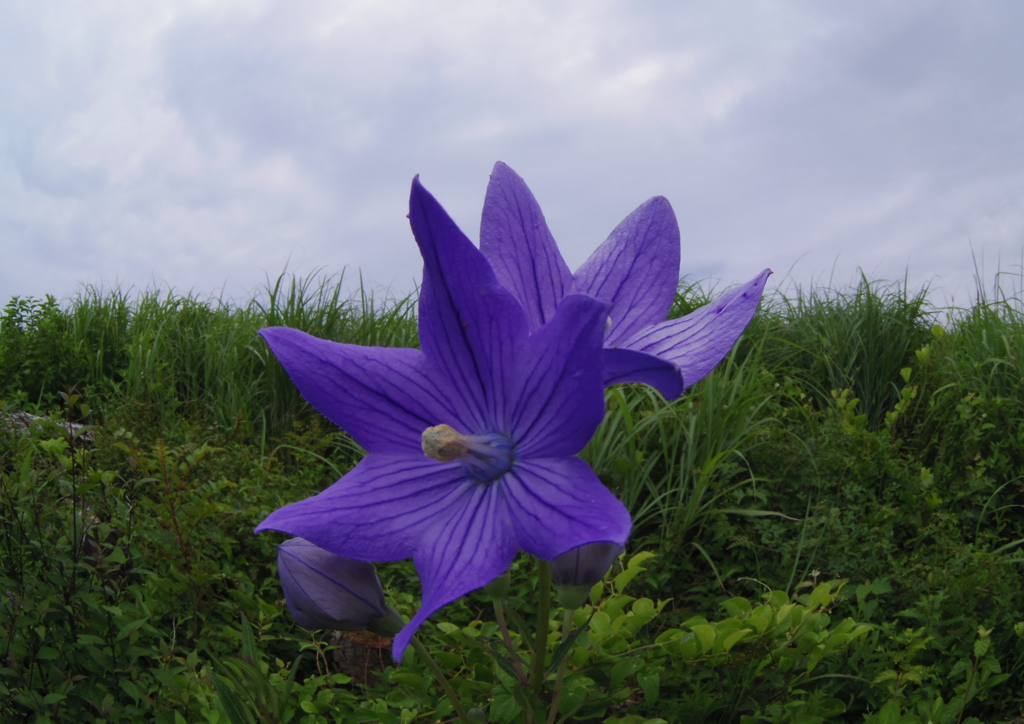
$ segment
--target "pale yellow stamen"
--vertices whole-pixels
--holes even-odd
[[[469,452],[465,437],[448,425],[442,424],[426,429],[422,434],[422,448],[426,456],[442,462],[449,462],[459,459]]]
[[[482,482],[488,482],[498,479],[511,469],[515,460],[514,456],[515,450],[508,436],[489,432],[468,435],[460,433],[448,425],[442,424],[428,428],[422,433],[421,444],[425,455],[442,463],[459,462],[470,476]]]

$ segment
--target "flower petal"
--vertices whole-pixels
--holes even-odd
[[[518,546],[528,553],[549,561],[571,549],[589,543],[604,541],[624,546],[631,530],[631,520],[628,510],[608,489],[584,461],[569,457],[528,460],[517,462],[512,471],[501,479]]]
[[[678,366],[666,360],[638,351],[620,348],[604,349],[603,362],[604,375],[603,382],[605,387],[621,383],[640,383],[649,385],[659,391],[666,400],[671,400],[681,395],[684,389],[684,379]]]
[[[488,485],[474,485],[460,499],[458,505],[446,519],[437,519],[414,556],[414,562],[422,580],[422,596],[420,608],[407,625],[394,639],[394,656],[399,662],[413,634],[426,619],[443,606],[490,582],[505,572],[514,558],[518,549],[508,517],[500,483]]]
[[[480,248],[491,264],[499,282],[517,298],[526,312],[532,330],[552,319],[560,300],[571,290],[572,276],[558,249],[538,203],[521,177],[505,164],[498,161],[492,172],[485,199],[480,232]]]
[[[655,197],[641,205],[616,227],[608,238],[576,272],[574,290],[611,303],[612,326],[605,340],[606,346],[623,346],[622,341],[644,327],[664,321],[674,299],[679,280],[680,246],[679,228],[671,206],[665,197]]]
[[[676,364],[681,368],[686,388],[691,386],[706,376],[728,353],[749,323],[757,309],[767,278],[773,272],[767,269],[751,281],[727,292],[714,301],[679,319],[667,321],[638,332],[624,342],[622,346],[657,356]]]
[[[415,178],[413,182],[410,200],[410,223],[424,260],[424,274],[420,293],[419,318],[421,347],[441,376],[450,382],[458,397],[451,404],[459,409],[461,420],[476,432],[492,427],[496,421],[507,419],[506,403],[518,355],[528,333],[527,320],[521,305],[497,280],[487,260],[459,229],[433,196]]]
[[[432,375],[422,351],[411,349],[364,347],[323,340],[292,328],[272,327],[260,332],[306,400],[332,422],[347,432],[369,452],[412,453],[420,451],[422,430],[442,422],[451,423],[455,416],[450,407],[451,394],[437,375]]]
[[[422,455],[388,456],[370,454],[336,483],[319,494],[273,511],[255,531],[275,530],[302,538],[337,555],[369,561],[390,561],[410,557],[429,541],[428,531],[448,520],[463,503],[464,498],[481,484],[469,478],[458,462],[442,463]]]
[[[517,458],[546,457],[577,454],[592,436],[604,415],[604,402],[602,378],[602,340],[608,305],[588,296],[571,294],[562,301],[554,318],[531,335],[524,346],[514,399],[510,433],[517,446]]]

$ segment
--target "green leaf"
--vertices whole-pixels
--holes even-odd
[[[558,668],[564,658],[573,647],[578,639],[587,629],[596,611],[593,611],[586,621],[579,627],[572,631],[568,637],[563,641],[559,645],[552,656],[551,662],[548,668],[548,673],[552,672]],[[525,661],[521,660],[525,667]]]
[[[148,621],[148,617],[144,617],[130,622],[124,625],[120,628],[117,636],[117,640],[121,640],[130,637],[138,631]]]
[[[639,551],[631,557],[627,565],[627,568],[635,568],[640,567],[643,563],[657,556],[655,553],[648,551]]]
[[[811,594],[808,600],[807,607],[811,609],[828,606],[832,601],[834,597],[831,592],[831,585],[828,583],[822,583],[817,586]]]
[[[714,627],[705,624],[691,627],[701,644],[702,653],[707,653],[713,646],[715,641],[716,635]]]
[[[241,613],[241,655],[244,660],[253,663],[259,660],[259,654],[257,650],[253,629],[244,613]]]
[[[610,686],[613,688],[618,686],[628,677],[634,674],[644,666],[644,660],[641,658],[629,658],[618,663],[613,667],[610,676]]]
[[[210,677],[219,701],[221,710],[228,718],[231,724],[253,724],[251,717],[247,716],[243,702],[224,680],[217,673],[210,672]]]
[[[513,696],[505,693],[497,693],[493,698],[489,707],[489,713],[491,720],[497,724],[505,724],[518,721],[521,713],[522,709]]]
[[[505,648],[506,653],[500,652],[489,646],[482,641],[467,636],[463,636],[465,641],[490,655],[497,665],[507,674],[514,679],[518,679],[518,673],[510,659],[514,659],[519,661],[521,667],[525,670],[529,670],[529,664],[513,650],[509,649],[503,640],[498,643]],[[393,679],[403,675],[399,672],[392,676]]]
[[[721,643],[720,649],[726,652],[730,651],[732,647],[745,638],[749,634],[751,633],[749,629],[741,629],[728,634]],[[715,649],[719,648],[717,645]]]
[[[118,683],[121,689],[131,697],[138,703],[143,697],[136,684],[129,679],[121,678]]]
[[[607,613],[603,611],[598,611],[591,617],[591,626],[595,634],[602,639],[607,637],[610,630],[611,620]]]
[[[635,614],[649,620],[649,619],[655,615],[655,607],[653,601],[648,598],[640,598],[633,603],[632,610]]]
[[[654,643],[663,644],[678,640],[684,635],[682,631],[678,629],[669,629],[659,634]]]
[[[694,634],[686,634],[684,638],[679,641],[678,648],[678,656],[686,660],[694,660],[699,658],[704,652],[703,646],[701,640]]]
[[[722,605],[729,616],[738,616],[750,612],[752,607],[748,599],[740,597],[734,597],[723,602]]]
[[[745,620],[746,625],[750,626],[759,633],[764,633],[771,623],[771,611],[761,614],[756,614],[751,616]]]
[[[311,714],[319,714],[326,708],[317,702],[306,699],[300,702],[300,708],[305,712]]]
[[[637,681],[644,693],[646,706],[652,706],[657,702],[660,691],[660,675],[655,671],[650,673],[642,673],[637,675]]]

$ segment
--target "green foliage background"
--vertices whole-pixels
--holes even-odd
[[[581,619],[561,711],[566,721],[805,722],[1020,722],[1024,697],[1024,601],[1020,572],[1024,539],[1024,326],[1018,301],[998,294],[961,309],[935,309],[922,292],[864,279],[850,289],[819,288],[769,298],[729,358],[680,400],[669,403],[644,387],[609,389],[607,418],[583,455],[632,510],[636,525],[631,549],[656,553],[615,582]],[[355,344],[415,346],[415,299],[341,294],[341,279],[281,276],[245,305],[171,293],[85,290],[72,301],[12,299],[0,319],[0,721],[445,721],[454,716],[415,655],[399,669],[378,656],[375,673],[340,670],[334,652],[355,645],[297,628],[282,604],[273,563],[276,538],[250,532],[271,509],[322,490],[360,459],[360,448],[310,410],[255,332],[263,326],[284,325]],[[464,642],[494,636],[485,599],[471,596],[446,608],[423,630],[428,645],[458,676],[463,695],[495,721],[515,721],[515,704],[483,649]],[[406,615],[415,609],[419,584],[408,562],[380,569],[391,600]],[[529,613],[533,566],[525,558],[515,565],[512,597]],[[672,313],[684,314],[713,297],[701,284],[683,284]],[[27,422],[21,411],[50,418]]]

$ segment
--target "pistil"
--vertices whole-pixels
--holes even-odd
[[[511,442],[507,437],[494,433],[467,435],[460,433],[448,425],[443,424],[426,429],[422,435],[422,447],[425,455],[442,462],[458,461],[471,476],[483,482],[489,482],[508,472],[512,468],[514,450]]]

